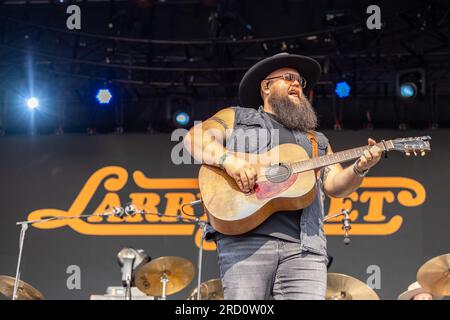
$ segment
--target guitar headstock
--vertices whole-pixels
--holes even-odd
[[[396,139],[392,140],[393,146],[393,150],[395,150],[403,153],[407,156],[413,155],[418,157],[418,155],[422,156],[426,155],[426,153],[431,151],[430,141],[432,137],[428,136],[423,136],[421,137],[412,137]]]

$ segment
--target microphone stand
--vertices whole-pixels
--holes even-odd
[[[204,234],[206,226],[206,222],[204,221],[198,220],[197,225],[198,223],[200,230],[201,228],[201,235],[199,251],[198,256],[198,266],[197,285],[197,300],[200,300],[200,292],[201,282],[202,264],[203,250]]]
[[[56,220],[75,219],[93,216],[98,216],[105,217],[112,216],[116,215],[116,212],[109,212],[105,213],[96,215],[89,215],[67,216],[55,216],[41,219],[26,221],[22,221],[16,222],[16,225],[20,225],[21,227],[19,239],[19,252],[17,264],[12,300],[17,300],[17,293],[19,285],[20,279],[20,272],[21,262],[23,254],[23,250],[26,232],[29,225],[36,223],[40,223],[45,222]]]
[[[198,226],[201,231],[201,235],[199,248],[197,266],[198,264],[197,273],[197,300],[200,300],[200,294],[201,280],[202,268],[203,252],[204,234],[206,227],[206,221],[202,221],[197,217],[193,218],[181,217],[177,217],[178,221],[189,222],[193,222]],[[137,214],[146,215],[156,215],[160,217],[172,217],[174,216],[169,216],[165,214],[159,213],[148,213],[142,210],[136,212]],[[202,202],[202,200],[198,200],[191,203],[183,204],[182,207],[189,205],[194,205]]]
[[[41,223],[56,220],[77,219],[82,218],[86,218],[94,216],[101,217],[117,216],[123,219],[126,216],[135,214],[146,215],[156,215],[159,217],[174,217],[161,213],[151,213],[141,210],[133,212],[129,211],[124,214],[123,208],[114,208],[114,212],[108,212],[99,214],[91,215],[63,216],[56,216],[34,220],[16,222],[16,225],[21,225],[21,229],[19,239],[19,252],[16,270],[16,274],[12,300],[16,300],[20,279],[20,270],[24,244],[25,235],[29,225],[36,223]],[[200,290],[202,265],[204,233],[206,226],[206,222],[196,218],[177,217],[178,221],[189,222],[193,222],[198,225],[201,230],[201,238],[198,257],[198,270],[197,293],[197,299],[200,300]],[[201,200],[197,200],[192,203],[184,204],[187,205],[193,205],[201,202]],[[131,290],[128,293],[128,298],[130,298]]]

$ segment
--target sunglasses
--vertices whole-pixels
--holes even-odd
[[[281,78],[284,80],[287,85],[291,85],[295,82],[297,81],[303,89],[304,88],[306,87],[306,79],[302,77],[299,75],[291,73],[285,73],[285,74],[278,76],[267,78],[263,80],[271,80]]]

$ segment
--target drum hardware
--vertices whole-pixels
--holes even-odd
[[[192,215],[192,217],[183,217],[177,216],[177,221],[195,223],[201,231],[201,235],[198,256],[197,267],[198,265],[197,282],[197,290],[198,294],[197,299],[200,299],[200,290],[202,269],[203,247],[204,242],[206,225],[206,221],[204,221],[199,218]],[[129,215],[139,214],[142,215],[155,215],[159,217],[169,217],[173,218],[174,217],[161,213],[153,213],[145,212],[145,210],[140,210],[136,208],[133,204],[129,204],[126,208],[128,208]],[[200,199],[201,200],[196,200],[188,203],[182,204],[181,208],[182,212],[189,216],[190,215],[184,212],[184,208],[187,206],[193,206],[204,202]]]
[[[160,296],[162,300],[166,300],[167,295],[170,295],[178,292],[184,289],[193,279],[195,271],[194,265],[188,260],[180,257],[170,256],[166,256],[155,259],[147,263],[138,269],[136,273],[135,280],[136,285],[140,290],[148,295],[155,296]]]
[[[327,284],[326,299],[329,300],[379,300],[378,296],[373,289],[363,282],[357,279],[350,276],[344,274],[334,273],[328,273],[327,278]]]
[[[197,265],[198,266],[197,283],[197,290],[198,294],[197,299],[200,299],[200,291],[202,268],[203,248],[204,240],[205,236],[206,222],[195,216],[191,215],[191,218],[177,216],[177,221],[184,222],[193,222],[198,225],[198,227],[201,231],[201,235],[199,249]],[[137,214],[142,215],[155,215],[159,217],[174,217],[161,213],[153,213],[145,212],[145,210],[139,210],[136,206],[132,204],[128,204],[125,208],[126,215],[133,215]],[[184,208],[187,206],[193,206],[202,203],[202,199],[183,204],[182,203],[181,210],[184,214],[189,216],[189,214],[185,213]]]
[[[201,280],[202,264],[203,250],[203,246],[205,235],[206,222],[204,221],[198,220],[197,224],[198,224],[201,229],[201,236],[199,249],[198,260],[198,267],[197,286],[197,300],[200,300],[200,292]]]
[[[224,299],[222,284],[220,279],[212,279],[205,282],[201,283],[200,295],[198,293],[197,287],[192,291],[188,297],[188,300],[222,300]],[[201,299],[197,298],[200,296],[200,298]]]
[[[43,300],[44,296],[39,291],[29,284],[19,280],[19,285],[15,291],[15,287],[16,279],[12,277],[8,276],[0,276],[0,293],[9,299],[12,299],[15,294],[15,299],[20,300]]]
[[[433,258],[429,260],[420,267],[417,273],[417,280],[422,288],[430,292],[434,295],[439,296],[450,296],[450,253],[439,256]]]
[[[197,265],[198,265],[197,286],[197,300],[200,300],[200,295],[201,277],[202,269],[203,247],[204,239],[205,237],[206,221],[203,221],[196,217],[196,222],[198,226],[201,230],[201,234],[199,250],[198,257]],[[182,212],[186,214],[184,211],[184,207],[187,206],[192,206],[204,202],[201,200],[197,200],[186,204],[183,204],[181,207]]]
[[[107,287],[106,294],[94,294],[90,295],[90,300],[126,300],[126,289],[122,286],[111,286]],[[145,294],[136,287],[132,285],[131,289],[132,299],[135,300],[155,300],[155,298],[151,296]]]
[[[164,272],[161,277],[160,280],[162,283],[163,288],[162,289],[162,293],[161,300],[166,300],[166,294],[167,282],[169,282],[169,280],[166,273]]]

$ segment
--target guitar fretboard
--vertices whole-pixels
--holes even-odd
[[[331,154],[318,157],[306,160],[293,163],[290,165],[295,173],[307,171],[324,167],[337,163],[341,163],[357,159],[362,155],[364,151],[369,149],[369,146],[363,146],[338,152]],[[393,149],[394,147],[392,140],[381,142],[375,144],[383,151],[388,151]]]

